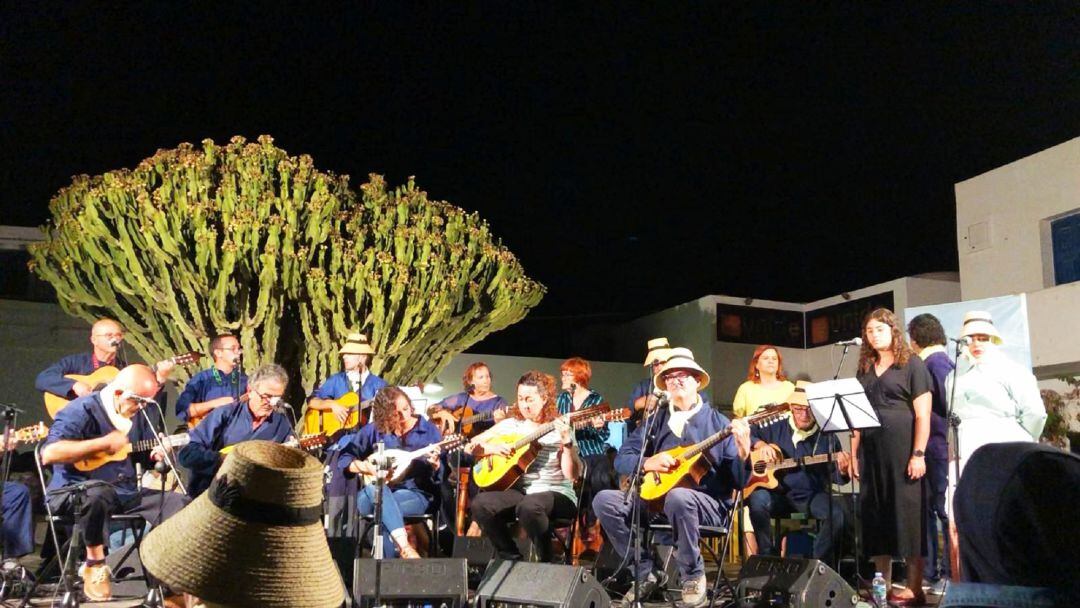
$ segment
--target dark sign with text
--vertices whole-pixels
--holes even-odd
[[[787,347],[803,348],[804,342],[803,313],[796,311],[787,311],[755,307],[717,304],[717,341],[751,344],[770,344]]]
[[[893,291],[883,293],[841,303],[821,309],[806,313],[806,348],[818,347],[861,336],[862,322],[869,313],[878,308],[894,309]]]

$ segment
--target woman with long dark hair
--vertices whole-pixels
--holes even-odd
[[[890,590],[889,602],[898,605],[924,605],[925,597],[922,589],[923,559],[926,553],[926,516],[923,477],[926,471],[925,452],[930,430],[932,377],[920,358],[914,354],[906,341],[904,329],[892,311],[880,307],[869,314],[863,324],[863,338],[857,375],[881,423],[881,427],[864,433],[855,432],[852,441],[851,476],[861,481],[860,502],[864,547],[878,571],[882,573]],[[907,566],[906,589],[896,594],[891,593],[891,562],[893,557],[905,557]]]

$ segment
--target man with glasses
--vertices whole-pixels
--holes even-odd
[[[757,488],[748,499],[750,515],[760,553],[764,555],[778,555],[772,536],[772,517],[785,517],[797,510],[821,522],[821,528],[813,544],[813,557],[829,562],[832,554],[834,537],[843,525],[843,512],[840,504],[833,507],[831,525],[829,517],[829,493],[831,481],[840,481],[839,472],[847,469],[849,460],[835,435],[822,435],[809,406],[805,391],[811,383],[800,380],[787,400],[792,414],[785,420],[770,425],[754,427],[751,431],[753,450],[767,463],[775,463],[787,458],[803,458],[827,453],[831,443],[836,465],[831,473],[827,463],[790,469],[779,477],[779,485],[773,489]]]
[[[289,418],[277,408],[285,392],[288,381],[286,370],[276,364],[268,364],[255,369],[249,377],[246,403],[238,402],[216,408],[190,433],[190,443],[182,449],[178,461],[192,472],[187,488],[193,499],[208,488],[224,457],[219,450],[244,441],[257,439],[285,443],[296,440]]]
[[[221,334],[214,337],[211,343],[213,366],[196,374],[187,384],[178,399],[176,406],[176,417],[193,428],[214,409],[228,405],[239,400],[240,396],[247,392],[247,376],[241,372],[238,365],[242,352],[238,339],[230,334]]]
[[[89,375],[102,366],[111,366],[119,370],[127,367],[127,361],[120,349],[124,339],[124,331],[118,322],[104,317],[93,324],[90,339],[92,350],[87,353],[79,353],[66,356],[39,373],[35,382],[35,388],[40,391],[50,393],[66,399],[88,396],[96,388],[83,382],[70,379],[66,375]],[[175,364],[168,360],[159,362],[154,368],[159,386],[163,386]]]

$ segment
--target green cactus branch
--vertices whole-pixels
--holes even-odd
[[[55,287],[63,310],[88,321],[110,315],[126,326],[133,347],[149,361],[187,350],[207,351],[210,338],[219,331],[234,331],[244,348],[248,365],[274,360],[292,368],[305,391],[339,367],[337,350],[342,335],[359,330],[369,333],[379,354],[372,368],[390,382],[405,384],[430,379],[454,356],[486,336],[521,320],[542,298],[546,288],[526,276],[519,262],[491,233],[484,220],[448,203],[431,200],[412,180],[391,190],[381,176],[372,174],[356,191],[349,186],[349,177],[316,170],[310,156],[291,157],[263,135],[253,144],[238,136],[221,146],[204,139],[201,149],[188,144],[157,152],[134,167],[94,176],[77,176],[51,200],[52,221],[43,228],[47,239],[30,247],[32,271]]]

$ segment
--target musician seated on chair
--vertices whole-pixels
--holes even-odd
[[[709,384],[709,375],[695,361],[689,348],[673,348],[654,378],[654,384],[670,393],[670,403],[658,407],[650,420],[642,421],[622,445],[615,461],[616,470],[623,475],[633,475],[644,443],[646,448],[643,470],[648,473],[664,474],[677,469],[680,461],[665,451],[700,442],[730,427],[732,434],[707,450],[701,462],[708,468],[698,484],[687,474],[684,486],[671,489],[662,498],[662,510],[673,527],[676,550],[675,556],[682,583],[682,603],[694,608],[708,603],[704,564],[699,548],[700,526],[725,526],[730,519],[730,499],[734,489],[743,487],[747,477],[746,459],[750,450],[749,425],[742,419],[731,421],[714,409],[698,392]],[[624,502],[624,493],[620,490],[603,490],[593,500],[593,508],[615,551],[622,556],[628,553],[631,540],[630,519],[634,500]],[[647,546],[643,541],[639,570],[633,573],[640,582],[641,600],[645,599],[666,583],[666,574],[655,568]],[[636,498],[643,522],[649,508],[640,498]],[[629,604],[635,601],[632,588],[625,598]]]
[[[388,385],[384,380],[367,369],[375,352],[365,334],[353,333],[347,336],[345,343],[339,351],[343,364],[343,370],[331,376],[314,391],[308,402],[308,408],[320,411],[332,411],[339,422],[344,423],[352,410],[336,401],[348,393],[358,394],[360,402],[370,401],[379,389]]]
[[[288,384],[287,372],[278,364],[268,364],[256,368],[249,377],[246,403],[238,402],[214,409],[189,435],[190,443],[179,451],[179,462],[191,471],[188,492],[194,499],[208,488],[225,455],[220,451],[243,441],[258,439],[284,443],[296,440],[289,417],[277,409]]]
[[[111,596],[110,573],[105,561],[104,544],[108,517],[116,513],[136,513],[154,525],[159,523],[159,513],[168,518],[190,501],[180,493],[137,489],[134,459],[158,460],[164,457],[156,447],[149,455],[124,456],[88,471],[80,470],[76,464],[85,459],[103,454],[119,455],[130,449],[131,442],[151,438],[154,432],[139,411],[159,390],[158,381],[149,367],[137,364],[126,367],[102,390],[74,400],[59,412],[41,451],[42,465],[53,465],[53,476],[48,488],[47,499],[53,514],[75,518],[84,535],[87,560],[81,571],[86,595],[94,600],[106,600]]]
[[[813,557],[827,561],[831,559],[834,533],[839,534],[844,522],[842,506],[839,502],[833,506],[831,525],[829,518],[829,494],[831,481],[842,481],[839,472],[847,469],[848,455],[842,451],[838,439],[832,434],[822,434],[809,407],[805,391],[810,382],[799,381],[786,401],[790,406],[791,414],[788,419],[763,427],[756,426],[751,430],[753,476],[750,486],[759,478],[758,468],[766,469],[768,464],[775,464],[788,459],[798,459],[819,455],[826,455],[831,443],[835,462],[831,476],[827,462],[814,464],[796,463],[795,467],[776,470],[778,485],[773,489],[759,487],[752,492],[747,500],[756,539],[761,555],[778,555],[772,535],[772,517],[786,517],[797,510],[821,522],[820,529],[814,542]]]
[[[448,434],[456,430],[462,410],[470,410],[473,415],[490,414],[490,418],[471,424],[471,435],[476,435],[507,417],[506,409],[508,405],[505,399],[492,391],[493,376],[488,366],[483,361],[470,364],[466,369],[462,378],[463,392],[448,396],[428,409],[428,418],[439,424],[441,432]]]
[[[367,482],[358,494],[357,505],[361,515],[373,515],[376,498],[376,463],[370,459],[375,453],[379,442],[386,450],[413,452],[433,445],[432,451],[410,461],[400,462],[396,465],[408,467],[402,480],[385,485],[382,492],[381,526],[384,557],[392,557],[396,554],[403,558],[418,558],[418,552],[409,542],[403,517],[429,513],[438,490],[437,475],[440,451],[436,445],[441,439],[441,434],[434,424],[416,414],[408,396],[399,387],[387,386],[377,392],[372,403],[372,422],[346,436],[337,461],[337,468],[347,476],[364,475]]]
[[[238,339],[230,334],[219,334],[211,340],[211,350],[213,366],[196,374],[189,380],[177,401],[175,411],[178,419],[186,423],[200,420],[217,408],[226,406],[237,401],[247,390],[248,377],[241,372],[238,366],[242,352]]]
[[[119,370],[128,365],[121,346],[124,340],[124,330],[117,321],[104,317],[93,324],[90,336],[92,347],[90,352],[78,353],[66,356],[39,373],[35,381],[35,388],[39,391],[68,399],[89,395],[96,388],[81,381],[77,381],[64,376],[71,375],[89,375],[104,366],[111,366]],[[158,382],[163,388],[175,364],[167,360],[156,363],[155,368]],[[164,388],[154,398],[159,403],[163,403]]]
[[[491,541],[500,557],[507,559],[523,559],[509,529],[510,523],[519,522],[530,538],[540,561],[552,561],[550,529],[551,519],[569,519],[576,516],[576,497],[573,484],[582,471],[583,464],[578,454],[576,439],[567,417],[557,415],[555,382],[553,376],[537,371],[528,371],[517,381],[517,408],[511,416],[470,441],[471,452],[478,459],[491,455],[506,456],[513,452],[509,443],[498,441],[500,437],[524,437],[550,422],[554,427],[534,442],[537,451],[535,459],[516,483],[506,490],[482,490],[471,503],[471,517]]]

